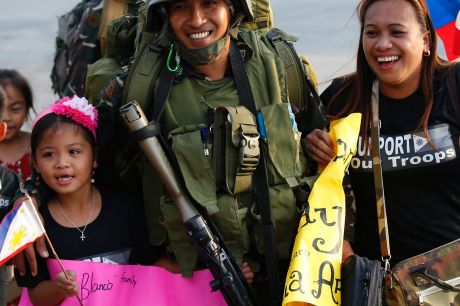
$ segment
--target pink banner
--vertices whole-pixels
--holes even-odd
[[[190,306],[199,305],[222,306],[227,305],[220,292],[212,292],[208,283],[214,279],[209,270],[205,270],[194,272],[193,278],[184,278],[179,274],[173,274],[162,268],[150,266],[130,265],[116,265],[81,261],[61,260],[65,268],[76,271],[78,283],[80,287],[79,293],[84,305],[127,305],[148,306],[185,305]],[[48,260],[48,267],[52,277],[61,271],[56,260]],[[19,306],[32,306],[26,290],[23,290]],[[64,300],[61,305],[70,306],[79,306],[78,302],[75,296]]]

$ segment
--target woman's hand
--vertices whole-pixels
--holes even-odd
[[[353,255],[355,254],[349,241],[345,240],[343,240],[342,260],[343,263],[348,257]]]
[[[334,145],[331,138],[327,132],[319,129],[315,129],[310,133],[306,137],[305,142],[306,140],[306,146],[309,156],[315,161],[322,164],[326,164],[330,162],[334,158],[335,154],[335,150]]]

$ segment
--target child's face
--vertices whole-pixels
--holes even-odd
[[[77,125],[66,123],[61,123],[60,125],[49,129],[44,132],[37,146],[34,158],[34,164],[36,169],[41,175],[43,180],[48,186],[59,194],[70,194],[79,191],[91,184],[92,169],[97,166],[91,145],[83,135],[83,131]]]
[[[21,92],[17,88],[12,85],[5,85],[4,88],[6,94],[5,105],[4,110],[2,115],[2,119],[7,125],[7,132],[4,140],[10,140],[14,138],[18,135],[21,128],[28,115],[28,109],[25,98]]]

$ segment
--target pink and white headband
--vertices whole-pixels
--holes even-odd
[[[62,115],[71,119],[77,123],[89,129],[92,133],[96,140],[96,130],[97,126],[98,114],[97,110],[92,105],[88,103],[87,99],[83,97],[74,96],[72,97],[65,97],[61,99],[56,103],[52,103],[49,107],[39,113],[33,121],[32,128],[36,125],[37,122],[45,116],[51,113],[54,113],[58,115]]]

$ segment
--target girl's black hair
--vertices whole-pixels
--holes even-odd
[[[6,94],[2,86],[0,84],[0,120],[1,118],[1,117],[3,110],[5,102],[6,96]]]
[[[4,87],[10,85],[14,87],[19,90],[24,97],[26,103],[27,109],[33,109],[34,111],[33,104],[33,97],[31,88],[28,82],[23,75],[21,75],[18,71],[10,69],[0,69],[0,84]]]
[[[50,113],[41,118],[34,126],[31,133],[30,146],[30,152],[31,158],[35,161],[37,147],[39,144],[45,132],[49,130],[57,131],[63,123],[73,124],[76,129],[81,132],[84,138],[90,143],[93,153],[94,158],[98,157],[96,153],[97,147],[96,141],[91,131],[85,127],[77,123],[71,119],[65,116],[54,114],[56,113]],[[39,199],[43,203],[48,202],[56,193],[48,187],[34,167],[32,167],[32,180],[36,183]]]

